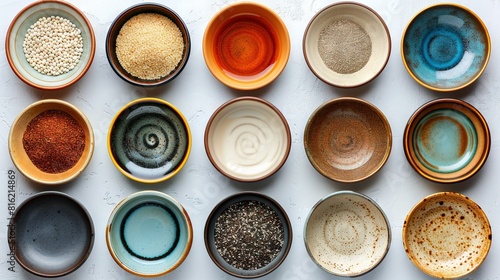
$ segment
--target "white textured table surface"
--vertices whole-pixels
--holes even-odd
[[[489,65],[479,80],[464,90],[450,93],[438,93],[427,90],[417,84],[407,73],[401,61],[400,46],[401,35],[409,20],[420,10],[438,1],[424,0],[360,0],[380,13],[389,27],[392,38],[392,52],[388,65],[378,78],[364,87],[350,90],[342,90],[326,85],[315,77],[306,65],[302,52],[302,36],[308,22],[316,12],[332,2],[323,0],[265,0],[259,1],[275,10],[286,23],[290,32],[292,48],[290,59],[282,75],[267,88],[250,92],[240,92],[229,89],[213,78],[204,63],[201,45],[203,34],[207,23],[218,10],[234,1],[216,1],[200,0],[159,2],[173,8],[187,23],[192,39],[191,56],[185,69],[171,84],[153,89],[145,89],[132,86],[117,77],[108,64],[104,48],[105,37],[111,23],[121,11],[141,1],[133,0],[70,0],[89,17],[96,34],[97,50],[93,64],[86,76],[75,85],[61,92],[43,92],[27,86],[14,75],[6,61],[3,41],[10,21],[31,0],[1,0],[0,38],[2,38],[0,64],[0,226],[0,279],[37,279],[15,264],[13,273],[8,269],[13,267],[9,262],[6,228],[9,215],[7,209],[7,172],[14,167],[8,155],[7,138],[11,123],[24,108],[37,100],[49,98],[63,99],[79,107],[90,118],[96,137],[96,148],[90,165],[78,179],[65,185],[50,188],[33,184],[18,173],[16,188],[16,204],[42,190],[55,189],[68,193],[83,203],[93,217],[96,233],[93,251],[84,265],[65,279],[132,279],[136,278],[117,266],[108,252],[105,241],[105,228],[109,215],[116,204],[127,195],[146,189],[160,190],[178,199],[190,213],[194,228],[194,243],[188,258],[179,268],[163,279],[232,279],[213,264],[204,248],[203,229],[208,214],[217,203],[228,195],[247,190],[260,191],[275,198],[286,210],[293,224],[294,236],[292,248],[285,262],[275,271],[262,279],[306,280],[311,279],[336,279],[313,264],[306,252],[303,240],[303,226],[310,209],[319,199],[335,191],[348,189],[363,193],[374,199],[384,210],[390,221],[393,235],[391,247],[386,258],[379,267],[359,279],[428,279],[408,259],[402,246],[401,233],[404,218],[413,205],[429,194],[441,191],[457,191],[471,197],[484,209],[490,220],[493,232],[492,248],[484,264],[466,279],[492,280],[500,278],[500,245],[496,238],[500,228],[500,217],[497,213],[500,196],[498,167],[500,163],[500,87],[500,57],[497,51],[500,44],[500,26],[498,22],[500,0],[461,0],[456,2],[467,6],[479,15],[489,29],[493,47]],[[330,99],[343,96],[355,96],[368,100],[382,110],[391,124],[393,135],[393,148],[388,162],[379,173],[364,182],[353,184],[336,183],[323,177],[309,163],[303,148],[303,132],[308,117],[320,105]],[[440,97],[455,97],[463,99],[479,109],[489,123],[492,137],[492,148],[485,166],[475,177],[462,183],[446,185],[432,183],[419,176],[411,167],[405,158],[402,146],[402,136],[407,120],[416,109],[426,102]],[[210,163],[204,151],[203,136],[206,124],[213,111],[224,102],[243,94],[259,96],[268,100],[279,108],[288,120],[292,132],[293,146],[287,162],[277,174],[259,183],[243,184],[226,179]],[[163,98],[178,107],[188,119],[193,134],[193,149],[187,164],[179,174],[167,182],[151,185],[136,183],[123,176],[113,165],[108,155],[105,139],[110,122],[119,109],[132,100],[145,96]]]

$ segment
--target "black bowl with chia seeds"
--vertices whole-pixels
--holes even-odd
[[[230,275],[242,278],[255,278],[263,276],[275,270],[285,259],[290,249],[292,241],[292,229],[290,221],[284,209],[273,199],[265,195],[255,192],[243,192],[228,197],[221,201],[212,211],[208,217],[205,227],[205,246],[210,257],[219,268]]]

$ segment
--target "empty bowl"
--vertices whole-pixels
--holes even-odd
[[[186,163],[190,153],[192,142],[191,132],[187,121],[180,111],[170,103],[158,98],[141,98],[127,104],[117,113],[111,123],[107,141],[109,154],[114,165],[125,176],[133,180],[144,183],[156,183],[169,179],[178,173]]]
[[[44,99],[30,105],[21,112],[14,121],[10,130],[8,144],[10,156],[17,169],[27,178],[42,184],[61,184],[73,180],[83,172],[88,165],[92,157],[94,149],[94,134],[91,124],[83,112],[73,105],[65,101],[54,99]]]
[[[491,228],[487,217],[479,205],[466,196],[457,193],[447,192],[441,192],[426,197],[414,206],[408,214],[403,225],[403,242],[404,248],[409,258],[420,270],[433,277],[445,279],[453,279],[460,278],[474,271],[485,259],[490,249],[492,238]]]
[[[319,201],[312,209],[305,223],[304,238],[307,251],[314,262],[324,270],[336,276],[351,277],[359,276],[368,273],[381,263],[389,249],[391,241],[391,229],[387,218],[381,208],[370,198],[362,194],[350,191],[339,191],[327,196]]]
[[[448,98],[444,98],[431,101],[423,105],[412,115],[407,124],[404,132],[403,143],[405,154],[412,167],[425,178],[435,182],[446,183],[455,183],[469,178],[478,172],[484,164],[489,154],[491,142],[489,129],[485,119],[477,109],[464,101]]]
[[[207,251],[213,262],[223,271],[233,276],[247,279],[261,277],[270,273],[282,264],[290,250],[293,236],[291,223],[284,209],[273,199],[266,195],[254,192],[244,192],[228,196],[216,205],[209,215],[205,225],[204,238]]]
[[[215,168],[223,174],[231,179],[243,182],[253,182],[267,178],[277,172],[284,164],[289,154],[291,146],[291,136],[289,127],[285,118],[277,108],[266,100],[255,97],[239,97],[226,102],[215,111],[209,120],[205,132],[205,149],[209,159]]]
[[[170,273],[180,266],[189,254],[193,239],[193,231],[191,222],[188,214],[181,204],[173,198],[161,192],[155,191],[140,191],[125,198],[114,208],[109,218],[106,230],[106,242],[111,255],[118,265],[131,274],[143,277],[156,277]]]
[[[392,146],[392,132],[388,121],[382,112],[372,104],[359,98],[343,97],[328,101],[314,111],[307,122],[304,134],[304,146],[308,159],[317,171],[326,177],[336,181],[348,183],[361,181],[371,176],[381,169],[389,157]]]
[[[91,217],[83,205],[68,195],[58,192],[47,191],[39,193],[28,198],[19,205],[12,218],[9,227],[13,232],[9,236],[17,263],[26,270],[41,277],[57,277],[69,274],[78,269],[88,258],[92,250],[94,242],[94,227]]]
[[[168,7],[155,3],[140,3],[130,7],[117,16],[109,28],[106,39],[106,53],[110,66],[120,78],[131,84],[139,86],[159,86],[170,82],[180,74],[186,65],[190,55],[191,45],[190,35],[187,26],[179,15]]]
[[[363,85],[373,80],[383,71],[389,59],[391,51],[391,39],[389,30],[381,16],[369,7],[360,3],[350,2],[339,2],[327,6],[314,15],[307,26],[303,36],[303,52],[307,65],[316,76],[324,82],[333,86],[344,88],[350,88]]]
[[[279,16],[269,8],[256,2],[244,1],[231,4],[221,10],[211,19],[206,28],[202,43],[204,59],[209,70],[217,80],[229,87],[241,90],[251,90],[263,87],[275,80],[285,68],[290,54],[290,40],[288,31],[285,24]]]
[[[95,53],[95,37],[93,29],[90,22],[82,11],[67,1],[52,0],[34,1],[21,10],[12,21],[7,31],[5,43],[5,51],[7,56],[7,60],[14,73],[24,82],[33,87],[44,90],[58,90],[69,86],[75,83],[82,78],[91,66]],[[75,25],[77,29],[81,31],[81,36],[83,40],[83,46],[80,58],[74,68],[68,72],[58,75],[51,75],[43,74],[30,65],[23,49],[23,43],[29,28],[41,18],[52,16],[59,16],[68,20]]]
[[[401,52],[403,62],[409,74],[421,85],[434,91],[451,91],[463,88],[474,82],[484,71],[488,63],[491,50],[491,41],[486,27],[479,17],[467,7],[456,4],[447,3],[433,5],[426,8],[418,13],[409,23],[402,37]]]

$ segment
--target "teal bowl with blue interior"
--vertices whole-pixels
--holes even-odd
[[[454,91],[465,87],[477,80],[484,71],[489,61],[491,49],[491,41],[487,28],[480,18],[472,11],[466,7],[456,4],[447,3],[430,6],[418,13],[409,23],[402,37],[401,52],[403,62],[410,75],[421,85],[435,91]]]
[[[188,214],[180,203],[170,196],[158,191],[140,191],[125,198],[116,206],[110,215],[106,231],[106,241],[110,254],[119,266],[129,273],[142,277],[156,277],[167,274],[173,271],[185,260],[191,248],[193,237],[192,225]]]
[[[491,142],[489,129],[486,121],[479,111],[467,102],[450,98],[443,98],[431,101],[420,107],[409,120],[405,129],[403,141],[405,154],[410,164],[420,175],[432,181],[442,183],[454,183],[468,179],[479,171],[487,159],[490,149]]]

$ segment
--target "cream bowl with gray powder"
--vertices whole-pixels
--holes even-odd
[[[303,52],[307,65],[316,76],[327,84],[343,88],[349,88],[361,86],[371,81],[379,75],[385,67],[390,56],[391,48],[391,40],[390,33],[383,19],[371,8],[363,4],[352,2],[340,2],[325,7],[312,18],[305,31],[303,38]]]

